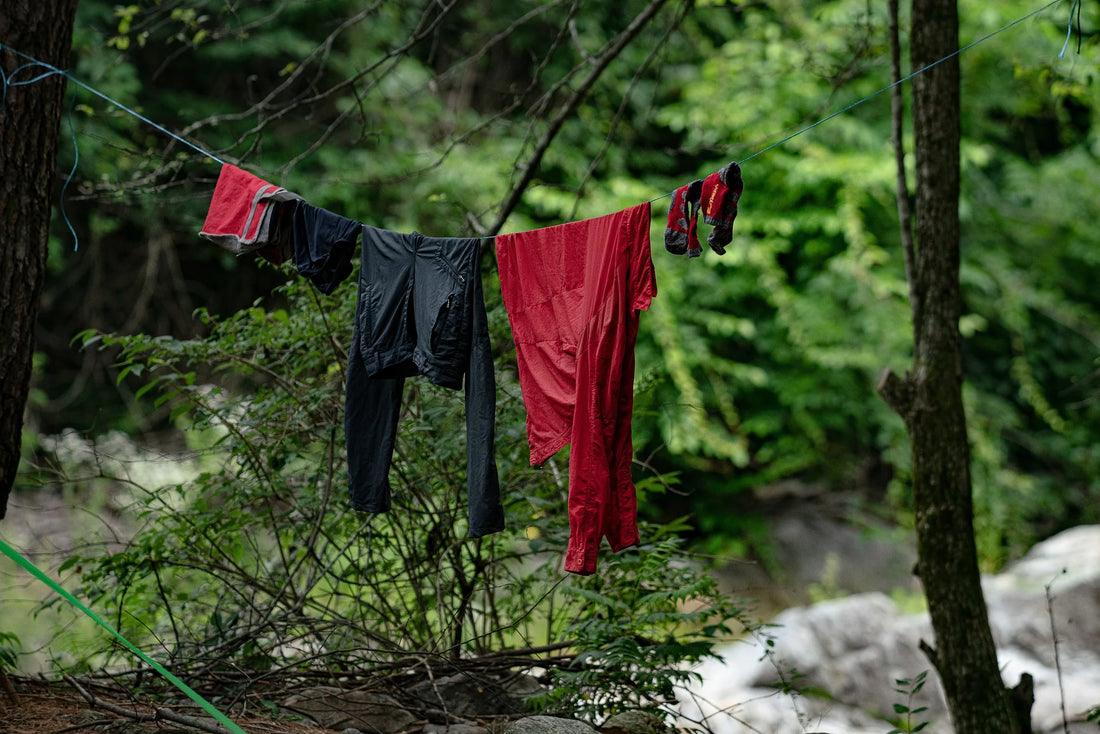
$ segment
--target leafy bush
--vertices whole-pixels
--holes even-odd
[[[651,547],[627,550],[604,562],[607,568],[599,575],[564,586],[565,595],[581,602],[584,613],[567,630],[581,652],[568,665],[552,670],[552,690],[534,700],[535,706],[543,710],[600,720],[628,706],[656,709],[676,701],[676,690],[701,680],[688,665],[713,656],[715,642],[754,627],[743,607],[720,594],[713,578],[699,573],[697,566],[680,555],[681,538],[676,535],[677,527],[648,528],[655,545]]]
[[[566,490],[553,459],[544,470],[528,467],[523,408],[508,353],[499,356],[498,453],[509,531],[475,540],[466,539],[463,407],[460,393],[440,389],[422,380],[408,380],[393,468],[393,510],[381,516],[355,513],[346,504],[347,467],[343,446],[343,379],[353,302],[345,287],[324,300],[303,280],[295,279],[280,289],[281,309],[257,303],[223,320],[199,310],[211,334],[196,340],[83,333],[84,345],[118,349],[119,379],[142,379],[138,394],[187,430],[209,469],[180,484],[134,490],[132,510],[139,530],[120,552],[73,558],[65,566],[82,565],[82,593],[101,608],[111,609],[129,639],[163,648],[177,669],[246,685],[253,675],[326,673],[359,676],[392,671],[409,660],[450,662],[544,643],[570,651],[559,659],[572,663],[553,674],[554,688],[541,704],[599,717],[631,702],[665,701],[674,685],[692,679],[682,664],[702,659],[744,613],[719,595],[713,580],[684,555],[676,534],[684,525],[645,528],[645,547],[603,556],[601,573],[586,579],[564,577],[559,569],[567,535]],[[491,308],[491,329],[505,329],[503,308]]]
[[[16,668],[20,645],[20,640],[16,635],[6,632],[0,630],[0,673],[6,668],[11,669]]]

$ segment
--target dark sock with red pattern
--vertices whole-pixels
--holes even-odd
[[[678,188],[673,195],[669,210],[668,221],[665,232],[665,247],[672,254],[687,254],[690,258],[702,254],[697,231],[698,227],[697,217],[699,208],[699,198],[703,181],[700,179]]]
[[[725,253],[725,248],[732,240],[732,228],[738,212],[738,204],[743,188],[743,181],[738,163],[732,162],[706,178],[702,184],[701,202],[704,222],[715,226],[706,239],[712,250],[721,255]]]

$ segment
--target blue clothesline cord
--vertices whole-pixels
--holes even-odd
[[[739,161],[739,166],[764,153],[793,139],[818,126],[886,92],[943,63],[1046,10],[1064,0],[1052,0],[1051,2],[960,48],[954,52],[918,70],[823,118],[768,146]],[[1071,6],[1071,18],[1070,22],[1072,27],[1073,8]],[[1075,7],[1080,0],[1074,0]]]
[[[67,114],[67,119],[72,141],[74,153],[74,161],[68,176],[60,191],[59,198],[60,210],[62,217],[74,240],[74,252],[77,251],[79,239],[74,227],[66,212],[65,205],[65,195],[68,187],[76,174],[79,161],[79,146],[72,118],[72,113],[76,98],[74,93],[70,98],[69,108]]]
[[[0,42],[0,51],[7,50],[28,61],[7,75],[0,68],[0,116],[6,108],[6,100],[9,87],[28,86],[50,77],[59,75],[71,82],[174,139],[193,149],[202,155],[220,164],[225,163],[216,156],[78,79],[68,72],[33,57]],[[79,146],[72,118],[72,112],[76,97],[75,92],[70,100],[67,118],[74,151],[74,164],[61,190],[59,207],[63,221],[73,237],[75,252],[79,249],[79,238],[65,208],[65,194],[76,173],[79,160]],[[25,81],[16,81],[17,76],[26,69],[44,68],[45,72]]]
[[[115,106],[159,131],[191,148],[206,157],[220,164],[225,164],[221,159],[190,141],[162,126],[80,80],[68,72],[42,61],[0,42],[0,50],[7,50],[29,62],[13,71],[10,78],[3,78],[5,99],[8,86],[22,86],[32,84],[54,75],[61,75],[74,84]],[[19,82],[13,81],[15,75],[24,69],[31,68],[36,66],[44,68],[46,72],[30,80]]]
[[[1080,48],[1080,0],[1074,0],[1070,10],[1066,38],[1063,46],[1058,56],[1059,59],[1063,59],[1071,38],[1074,22],[1074,16],[1075,10],[1077,15],[1077,21],[1079,32],[1078,51]]]
[[[55,75],[62,75],[71,82],[216,162],[224,165],[224,161],[190,141],[178,135],[78,79],[69,73],[8,46],[0,42],[0,52],[5,48],[28,62],[7,75],[0,68],[0,115],[4,110],[8,87],[29,85]],[[738,162],[739,166],[757,157],[894,88],[1017,25],[1049,9],[1064,0],[1053,0],[1045,5],[960,48],[954,52],[902,78],[753,153]],[[1080,16],[1080,0],[1072,0],[1066,40],[1058,57],[1063,58],[1071,37],[1075,10]],[[46,72],[26,81],[13,81],[22,70],[35,67],[45,68]],[[62,197],[61,210],[67,226],[74,237],[74,251],[77,247],[75,230],[64,211],[64,200]],[[76,136],[72,123],[70,105],[69,124],[77,160],[79,156]],[[62,190],[62,196],[76,172],[76,161]],[[651,199],[650,204],[673,195],[674,190]]]

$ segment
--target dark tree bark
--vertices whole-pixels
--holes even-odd
[[[936,640],[936,649],[921,642],[941,679],[957,734],[1025,734],[1000,675],[981,585],[974,534],[969,448],[962,396],[962,364],[958,324],[961,308],[959,276],[960,231],[958,211],[960,172],[960,125],[959,66],[955,57],[913,78],[913,112],[917,176],[915,205],[917,245],[911,287],[914,303],[914,363],[912,373],[901,379],[887,371],[879,387],[881,394],[904,419],[910,439],[918,553],[917,571],[925,591]],[[958,50],[957,0],[912,0],[911,66],[916,71]]]
[[[22,422],[29,384],[34,343],[33,335],[45,273],[50,206],[65,78],[54,74],[30,85],[9,87],[0,117],[0,309],[5,323],[0,332],[0,518],[4,517],[20,458]],[[77,0],[4,0],[0,21],[0,43],[64,70],[67,65]],[[6,49],[0,52],[0,66],[7,77],[27,61]],[[39,68],[22,73],[13,81],[25,81],[46,71]]]

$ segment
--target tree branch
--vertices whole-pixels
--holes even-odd
[[[582,199],[584,188],[610,147],[619,125],[629,105],[631,96],[644,74],[658,55],[664,48],[672,34],[678,31],[683,21],[693,6],[693,0],[684,0],[682,7],[673,20],[668,26],[660,40],[656,43],[642,64],[638,68],[630,82],[617,111],[609,126],[609,130],[599,151],[591,161],[587,170],[582,178],[577,190],[569,217],[570,221],[575,218]]]
[[[936,670],[938,675],[942,677],[942,673],[940,673],[939,662],[937,652],[932,646],[923,639],[919,640],[919,648],[926,656]]]
[[[918,325],[920,317],[919,291],[916,284],[916,253],[914,241],[912,216],[910,206],[910,195],[907,184],[903,131],[904,109],[901,86],[899,82],[901,78],[900,45],[898,19],[898,0],[889,0],[889,30],[891,53],[891,71],[894,84],[891,92],[892,128],[891,140],[894,149],[897,173],[897,206],[901,239],[904,256],[906,276],[909,292],[913,323]],[[919,330],[914,329],[914,339],[919,338]]]
[[[910,376],[902,378],[897,376],[890,368],[886,368],[883,373],[876,387],[876,391],[893,410],[908,423],[912,413],[915,396],[915,387]]]
[[[71,676],[66,674],[63,679],[74,687],[78,692],[92,707],[101,709],[120,716],[141,722],[169,721],[212,734],[230,734],[228,730],[213,720],[180,714],[167,708],[159,708],[151,712],[138,712],[102,700],[92,694],[84,688]]]
[[[1031,712],[1034,702],[1034,680],[1032,675],[1026,672],[1021,674],[1020,681],[1016,686],[1010,689],[1010,697],[1015,715],[1021,734],[1033,734]],[[1064,704],[1063,696],[1063,725],[1068,732],[1068,724],[1065,719]]]
[[[581,83],[577,90],[565,101],[536,145],[533,153],[528,161],[521,166],[521,175],[503,204],[494,223],[487,231],[491,234],[497,234],[508,217],[518,204],[523,194],[538,170],[541,160],[566,121],[575,111],[610,64],[658,12],[667,0],[652,0],[645,9],[620,33],[609,47],[605,49],[595,61],[595,65]]]

